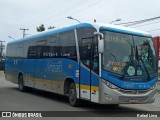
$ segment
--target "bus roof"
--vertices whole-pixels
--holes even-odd
[[[98,24],[100,27],[100,29],[108,30],[113,31],[115,31],[123,33],[132,34],[136,35],[145,36],[151,37],[151,35],[147,32],[140,30],[132,28],[122,26],[118,25],[106,24]]]
[[[109,24],[93,23],[82,23],[80,24],[75,25],[68,27],[58,28],[58,29],[56,28],[52,30],[44,32],[28,37],[24,38],[9,42],[8,44],[14,43],[18,42],[25,41],[37,38],[43,37],[54,34],[63,32],[73,30],[77,28],[90,27],[96,28],[98,31],[99,29],[106,30],[114,31],[130,34],[140,35],[143,36],[147,36],[151,37],[151,35],[149,33],[139,30],[131,28],[121,26]]]
[[[8,44],[17,42],[26,41],[32,39],[43,37],[54,34],[63,32],[73,30],[77,28],[88,27],[93,27],[92,24],[86,23],[80,23],[82,24],[74,25],[69,27],[57,28],[59,29],[56,28],[52,30],[48,31],[44,32],[46,31],[37,34],[35,35],[20,39],[9,42]]]

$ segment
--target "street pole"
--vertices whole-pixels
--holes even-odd
[[[115,20],[110,22],[109,24],[113,24],[111,23],[116,22],[121,21],[121,19],[117,19]]]
[[[13,37],[9,36],[8,37],[10,38],[14,40],[15,40]]]
[[[66,18],[73,20],[75,20],[81,24],[81,22],[77,19],[74,18],[70,16],[69,16]]]
[[[1,40],[0,41],[1,45],[0,43],[1,47],[0,45],[1,49],[0,47],[1,51],[0,56],[0,60],[2,60],[3,56],[2,58],[3,50],[3,42],[6,42]]]
[[[24,38],[26,34],[25,33],[26,30],[28,30],[30,29],[20,28],[20,30],[23,30],[23,38]]]

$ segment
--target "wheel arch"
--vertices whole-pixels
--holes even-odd
[[[19,78],[22,74],[23,77],[23,72],[19,72],[18,75],[18,84],[19,82]]]
[[[75,85],[75,82],[73,78],[69,77],[65,79],[63,89],[64,87],[64,92],[65,96],[67,94],[69,94],[69,88],[71,83],[74,83]]]

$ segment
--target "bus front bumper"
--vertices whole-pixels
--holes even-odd
[[[99,100],[100,104],[136,104],[153,103],[155,101],[156,95],[156,87],[153,89],[143,91],[145,90],[142,90],[137,91],[131,90],[115,89],[113,89],[109,88],[106,84],[101,81],[100,82],[100,89]]]

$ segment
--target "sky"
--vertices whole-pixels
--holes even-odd
[[[160,0],[0,0],[0,40],[4,40],[6,44],[14,39],[7,37],[10,36],[15,39],[19,39],[23,37],[23,32],[20,28],[30,29],[26,31],[27,37],[32,35],[37,34],[36,28],[42,24],[44,24],[45,27],[54,26],[58,28],[61,27],[69,26],[77,24],[78,22],[73,20],[67,19],[67,15],[77,19],[81,22],[93,22],[95,18],[98,23],[105,23],[107,24],[119,18],[121,21],[113,23],[112,24],[124,23],[133,21],[156,17],[160,16]],[[131,27],[145,31],[150,31],[152,36],[160,36],[160,19],[155,21],[150,22],[148,26],[147,23],[137,25]],[[139,26],[143,24],[145,26]],[[151,30],[156,30],[152,32]]]

